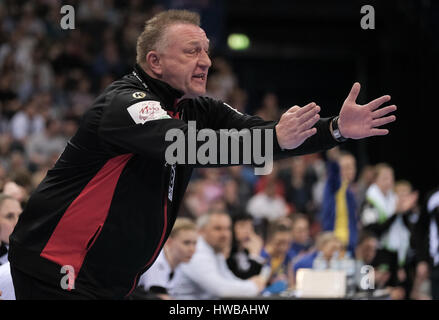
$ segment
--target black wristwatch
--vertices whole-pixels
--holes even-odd
[[[343,137],[340,132],[340,130],[338,126],[338,122],[339,116],[336,116],[331,122],[333,136],[335,140],[339,142],[343,142],[347,140],[347,138]]]

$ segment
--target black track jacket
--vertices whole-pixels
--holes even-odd
[[[202,165],[167,164],[165,160],[165,150],[173,142],[164,140],[168,129],[181,129],[187,139],[188,121],[195,120],[197,129],[212,128],[220,135],[219,129],[274,129],[276,122],[265,121],[258,117],[242,114],[220,101],[205,97],[179,100],[183,93],[158,80],[150,78],[137,64],[133,72],[116,81],[106,88],[82,118],[78,131],[71,139],[57,162],[31,196],[10,239],[9,259],[12,266],[33,277],[58,286],[62,278],[61,267],[68,266],[74,270],[74,290],[101,299],[121,299],[129,295],[135,287],[139,278],[155,261],[172,228],[194,166]],[[318,132],[294,150],[281,151],[274,132],[273,143],[275,159],[289,156],[321,151],[339,144],[333,139],[329,129],[330,118],[320,119],[316,125]]]

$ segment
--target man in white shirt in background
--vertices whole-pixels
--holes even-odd
[[[185,218],[177,218],[169,237],[157,259],[148,271],[141,276],[138,286],[143,288],[143,290],[149,292],[152,297],[156,297],[160,299],[172,299],[173,297],[169,295],[169,288],[172,287],[175,281],[179,276],[179,266],[184,262],[189,262],[195,251],[198,236],[196,224],[189,219]]]
[[[179,276],[170,291],[171,295],[177,299],[216,299],[226,297],[250,297],[255,296],[260,293],[265,286],[266,279],[262,276],[258,275],[246,280],[239,279],[231,272],[226,263],[226,256],[230,250],[232,233],[231,228],[231,218],[226,212],[220,211],[215,211],[199,217],[198,226],[200,234],[197,244],[195,253],[190,262],[181,264]]]
[[[0,294],[0,299],[5,300],[15,300],[15,293],[11,276],[10,265],[8,259],[9,237],[13,230],[18,220],[18,218],[22,211],[21,205],[19,201],[13,197],[4,193],[0,193],[0,290],[3,294]]]

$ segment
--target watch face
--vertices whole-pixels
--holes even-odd
[[[341,137],[341,135],[339,129],[337,129],[333,131],[334,133],[334,135],[337,139]]]

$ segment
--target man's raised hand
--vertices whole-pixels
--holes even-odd
[[[357,81],[353,86],[341,109],[338,122],[340,132],[342,136],[346,138],[359,139],[374,136],[385,135],[390,132],[386,129],[377,128],[396,120],[394,115],[386,116],[394,111],[398,108],[394,105],[393,105],[378,109],[382,104],[388,102],[391,98],[390,96],[386,95],[376,99],[364,105],[358,105],[356,102],[361,86]]]
[[[276,126],[276,132],[279,145],[282,149],[293,149],[299,146],[308,138],[316,133],[317,129],[313,127],[320,118],[319,114],[320,110],[320,107],[314,103],[310,103],[303,107],[295,106],[292,107],[282,115],[279,122]]]

